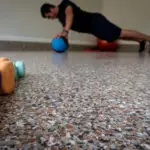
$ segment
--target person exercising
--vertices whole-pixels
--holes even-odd
[[[112,42],[119,39],[128,40],[132,40],[138,42],[140,46],[139,47],[139,52],[143,52],[145,50],[145,46],[147,41],[149,42],[150,40],[150,36],[139,32],[135,30],[125,29],[123,29],[113,23],[106,18],[103,14],[96,12],[88,12],[83,10],[78,6],[76,4],[69,0],[62,0],[58,6],[52,4],[46,3],[44,3],[41,7],[41,14],[43,18],[48,19],[55,19],[57,18],[62,25],[63,26],[63,30],[56,36],[64,36],[68,41],[68,35],[70,30],[72,30],[80,33],[84,33],[91,34],[96,37],[100,39],[105,40],[109,42]]]

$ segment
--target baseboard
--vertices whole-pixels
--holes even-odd
[[[50,43],[52,39],[47,38],[31,37],[15,36],[9,36],[3,35],[5,36],[0,36],[0,41],[11,41],[24,42],[39,43]],[[75,45],[81,45],[94,46],[96,45],[96,41],[92,40],[94,41],[85,41],[81,40],[83,41],[79,40],[72,40],[71,39],[70,44]],[[135,45],[139,44],[137,42],[127,41],[119,40],[119,44],[122,45]]]
[[[130,41],[123,40],[119,40],[119,44],[122,45],[138,45],[138,42]]]
[[[51,50],[51,45],[50,47],[51,39],[45,38],[35,38],[29,37],[11,36],[0,36],[0,50],[3,51],[10,51],[14,50],[14,51],[18,50],[18,51],[22,50],[23,51],[39,50],[41,51],[46,50]],[[89,48],[91,47],[95,47],[96,45],[96,40],[95,42],[91,41],[81,41],[73,40],[71,41],[70,42],[70,48],[68,48],[72,51],[80,51],[87,47]],[[119,51],[128,51],[128,48],[131,52],[131,48],[128,47],[131,47],[132,45],[132,51],[137,51],[137,47],[138,43],[129,41],[124,41],[120,40],[119,43],[120,44]]]
[[[44,38],[32,37],[15,36],[0,36],[0,41],[13,41],[17,42],[15,41],[20,42],[24,42],[39,43],[51,43],[52,39],[48,38]],[[92,46],[96,44],[96,41],[95,43],[92,41],[75,40],[71,40],[70,43],[70,44],[75,45],[90,45]]]

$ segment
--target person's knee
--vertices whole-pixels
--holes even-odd
[[[126,36],[127,31],[124,29],[122,29],[120,34],[120,38],[125,38]]]

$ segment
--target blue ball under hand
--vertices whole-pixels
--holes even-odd
[[[68,48],[69,47],[67,39],[64,37],[57,37],[53,39],[51,45],[53,50],[60,53],[63,52],[65,52]]]

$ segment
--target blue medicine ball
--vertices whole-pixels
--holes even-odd
[[[66,39],[63,37],[57,37],[53,39],[51,43],[52,49],[57,52],[62,53],[60,52],[65,52],[68,48],[68,43],[67,39]]]

